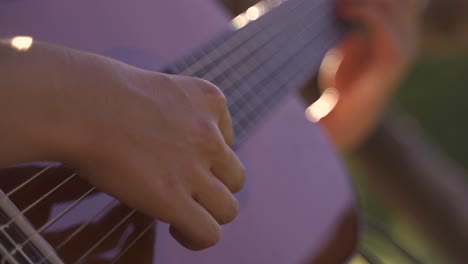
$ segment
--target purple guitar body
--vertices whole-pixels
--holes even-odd
[[[169,234],[167,224],[157,222],[128,208],[111,197],[98,191],[74,175],[73,170],[48,162],[36,163],[0,170],[0,188],[5,195],[13,191],[12,195],[3,198],[1,206],[3,217],[0,227],[14,227],[15,231],[0,231],[1,254],[7,263],[139,263],[168,264],[191,263],[195,264],[218,263],[229,264],[288,263],[343,263],[353,255],[358,239],[359,227],[356,203],[350,180],[335,150],[319,126],[308,121],[304,116],[305,104],[298,91],[285,85],[288,91],[257,119],[249,123],[249,129],[244,131],[240,125],[236,127],[242,136],[237,152],[247,169],[248,179],[244,189],[236,196],[240,203],[239,215],[233,222],[223,227],[222,241],[212,248],[197,252],[189,251],[178,244]],[[220,7],[208,0],[177,0],[99,1],[20,0],[0,2],[0,36],[29,35],[35,39],[107,55],[136,66],[152,70],[163,70],[168,65],[176,65],[174,73],[184,74],[192,65],[173,64],[211,39],[220,37],[223,32],[234,31],[229,26],[230,18]],[[321,60],[311,58],[311,75]],[[321,0],[322,6],[330,6],[332,1]],[[8,244],[20,245],[17,251]],[[316,51],[323,55],[325,49]],[[21,185],[32,178],[31,182]]]

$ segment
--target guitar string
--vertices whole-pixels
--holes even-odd
[[[139,240],[156,224],[156,221],[152,221],[135,239],[123,250],[121,252],[116,258],[117,259],[113,260],[112,264],[116,263],[120,258],[124,256],[127,251]]]
[[[236,111],[233,115],[233,126],[238,128],[238,124],[242,122],[245,118],[249,116],[249,113],[257,112],[259,106],[261,106],[261,101],[265,101],[258,98],[264,98],[261,93],[269,92],[268,93],[275,92],[269,87],[267,90],[265,87],[255,85],[262,79],[258,79],[259,74],[252,74],[242,82],[243,84],[236,89],[237,95],[232,97],[231,105],[239,105],[241,102],[243,105],[243,111]],[[284,60],[286,55],[280,54],[276,54],[273,56],[273,60],[269,60],[267,65],[274,65],[276,61],[274,60]],[[263,71],[263,74],[267,73],[262,68],[258,68],[257,71]],[[251,87],[251,86],[257,87],[260,89],[246,89]],[[265,48],[264,52],[268,54],[269,50]],[[253,61],[251,60],[246,62],[246,65]],[[241,91],[244,86],[245,88],[243,89],[248,91]],[[321,15],[315,18],[320,19]],[[250,96],[245,96],[248,92]],[[297,44],[300,42],[294,42]],[[264,63],[267,64],[266,60]]]
[[[214,62],[227,54],[227,56],[221,60],[221,67],[217,64],[215,68],[211,69],[208,73],[216,76],[211,79],[222,77],[224,73],[233,68],[232,65],[243,64],[245,59],[251,55],[255,50],[261,48],[266,43],[273,41],[278,34],[282,33],[289,27],[296,22],[299,22],[296,20],[284,20],[288,23],[282,23],[274,27],[269,27],[266,24],[266,31],[265,29],[259,33],[255,32],[251,33],[252,36],[245,41],[239,41],[238,45],[234,48],[232,48],[229,41],[226,41],[221,49],[216,48],[211,50],[207,53],[203,53],[203,58],[209,58],[209,61]],[[295,2],[290,1],[286,3],[297,4],[287,9],[286,8],[287,14],[292,15],[301,16],[303,12],[309,9],[301,9],[300,6],[306,2],[302,0],[301,1]],[[189,67],[183,70],[180,74],[189,75],[197,75],[199,70],[191,70],[194,69],[200,68],[199,62],[196,62],[191,65],[185,65]],[[272,19],[276,17],[268,17],[268,19]],[[268,22],[264,20],[259,22]],[[265,39],[261,38],[266,35]],[[208,63],[205,67],[212,63]],[[297,8],[299,11],[295,12]],[[280,22],[284,22],[281,19]],[[225,51],[222,49],[228,49]],[[250,31],[245,30],[246,32]]]
[[[48,166],[44,168],[31,177],[27,180],[16,187],[0,198],[0,200],[6,199],[24,187],[28,184],[42,175],[48,170],[52,168],[53,167],[58,165],[59,164],[55,162],[53,163],[52,163]]]
[[[218,59],[223,56],[222,52],[218,49],[213,49],[210,53],[203,57],[203,59],[210,58],[204,62],[205,65],[199,61],[188,67],[186,72],[180,74],[191,74],[188,70],[192,71],[192,68],[201,67],[205,67],[210,64],[217,59]],[[15,192],[21,189],[38,177],[43,174],[48,170],[55,166],[59,165],[61,163],[55,162],[42,170],[42,171],[32,177],[13,190],[9,192],[6,196],[2,197],[1,199],[7,198]],[[225,49],[231,47],[229,44],[229,39],[224,41],[222,46],[224,50]],[[252,32],[245,30],[245,32],[251,35],[246,39],[250,39],[257,36],[254,35],[258,32]],[[232,40],[236,40],[241,39],[238,35],[231,36]],[[241,41],[235,49],[239,49],[244,43]],[[214,54],[214,53],[221,57],[210,56]],[[291,3],[295,1],[290,0]],[[227,50],[226,53],[230,50]],[[255,23],[251,25],[255,25]],[[238,32],[241,33],[243,32]]]
[[[118,200],[114,199],[105,206],[103,207],[99,210],[95,214],[79,227],[75,229],[73,233],[66,238],[58,245],[53,249],[57,250],[57,251],[64,247],[67,244],[83,230],[95,220],[97,219],[97,218],[101,213],[111,209],[112,207],[117,205],[119,204]]]
[[[265,28],[263,24],[268,22],[264,21],[257,21],[257,23],[250,24],[248,30],[246,28],[242,28],[236,32],[227,39],[223,41],[223,43],[214,49],[210,50],[208,54],[202,58],[189,65],[186,64],[182,58],[181,63],[190,68],[185,68],[186,74],[192,76],[199,71],[221,58],[227,54],[231,53],[238,49],[239,47],[243,47],[247,42],[252,40],[252,38],[257,36],[257,33],[262,32]],[[281,6],[272,10],[272,11],[281,8],[285,8],[289,5],[295,4],[296,5],[288,8],[292,9],[296,9],[297,5],[301,4],[306,0],[278,0],[284,2]],[[279,13],[273,13],[268,15],[268,19],[274,19],[283,14]],[[275,1],[268,0],[267,2],[274,2],[269,5],[276,6]],[[232,44],[234,44],[235,49],[232,48]],[[189,55],[193,57],[193,53]],[[245,38],[242,37],[247,34]]]
[[[13,222],[19,217],[22,216],[35,206],[57,190],[71,180],[78,174],[74,173],[72,175],[67,178],[59,184],[53,188],[51,189],[45,194],[17,214],[5,224],[4,225],[4,226],[8,226],[9,225]]]
[[[244,101],[244,108],[250,108],[251,112],[242,111],[242,112],[237,111],[233,111],[233,122],[235,125],[240,122],[241,122],[246,118],[239,118],[240,114],[244,114],[244,116],[249,116],[253,111],[253,113],[257,111],[256,107],[251,106],[250,102],[257,101],[260,100],[252,100],[259,97],[255,94],[252,89],[249,89],[250,96],[249,99]],[[229,105],[231,109],[237,106],[242,99],[246,98],[245,93],[242,93],[239,88],[231,84],[233,83],[232,78],[228,78],[231,76],[227,76],[229,77],[223,79],[223,81],[219,87],[237,88],[235,91],[237,96],[232,96],[228,99],[234,99],[229,101]],[[245,73],[241,73],[238,71],[232,71],[230,75],[244,76]],[[246,67],[247,71],[246,72],[250,71],[249,66],[248,68],[249,62],[244,62],[242,63],[244,70]],[[268,50],[266,47],[263,51],[265,51],[268,55]],[[210,75],[205,75],[204,78],[209,79],[213,77],[206,78]],[[236,79],[236,81],[239,79],[245,78],[243,77]],[[228,93],[229,89],[225,91]],[[257,59],[255,58],[248,58],[251,59]],[[258,61],[255,62],[258,63]]]
[[[140,239],[144,234],[144,233],[148,231],[152,225],[156,222],[152,222],[149,226],[145,228],[145,229],[135,240],[131,242],[129,246],[122,251],[124,252],[128,251],[130,247],[136,243],[138,239]],[[307,56],[308,59],[302,61],[304,67],[301,67],[305,73],[309,72],[308,67],[305,67],[310,63],[309,60],[313,57],[311,56]],[[314,55],[314,51],[310,51],[309,55]],[[123,253],[113,262],[115,263],[123,254]],[[300,71],[296,73],[299,75]],[[96,248],[96,245],[93,247]],[[283,84],[286,85],[286,84],[287,83]],[[124,223],[119,223],[122,224]]]
[[[32,234],[24,241],[21,244],[11,251],[11,255],[15,254],[15,252],[22,248],[32,239],[36,237],[40,237],[41,233],[51,225],[57,221],[64,215],[74,208],[84,199],[91,193],[95,190],[96,190],[96,187],[93,187],[85,193],[76,200],[70,205],[38,229],[33,231],[35,232]]]
[[[67,244],[75,237],[86,227],[96,220],[99,215],[108,210],[114,206],[118,205],[118,201],[114,199],[95,213],[95,214],[84,223],[74,230],[72,234],[71,234],[67,237],[59,244],[54,248],[55,251],[48,254],[40,259],[40,262],[35,264],[41,264],[48,261],[48,258],[53,254],[58,254],[55,252],[58,252],[61,248]]]
[[[32,204],[25,210],[23,211],[18,215],[13,218],[8,224],[15,220],[18,216],[23,214],[39,203],[41,201],[45,199],[45,198],[56,190],[77,175],[76,174],[76,173],[58,185],[44,196],[40,198]],[[36,175],[31,178],[27,181],[26,181],[15,189],[14,191],[10,192],[10,194],[21,189],[22,188],[33,180],[39,176],[44,172],[59,163],[54,163]],[[89,194],[95,188],[91,188],[86,194]],[[255,34],[253,37],[248,37],[251,39],[256,38]],[[246,59],[244,58],[239,58],[238,56],[239,61]],[[201,64],[195,64],[195,66],[199,66]],[[82,199],[78,199],[75,203],[81,200]],[[72,208],[68,208],[64,210],[69,210]],[[215,51],[219,53],[216,54],[220,54],[219,51]],[[62,214],[66,212],[64,212],[59,213]],[[299,5],[297,2],[295,4]],[[206,56],[204,57],[210,57],[208,56],[210,55]],[[190,70],[191,68],[192,67],[188,68]],[[82,198],[86,197],[86,195],[83,197]],[[210,63],[209,60],[208,63]]]
[[[212,58],[209,54],[204,54],[207,55],[202,58],[208,61],[198,61],[194,64],[190,66],[184,74],[190,74],[189,70],[190,71],[195,72],[196,67],[205,67],[214,61],[224,56],[222,51],[227,52],[223,50],[228,47],[232,48],[229,41],[224,41],[224,42],[220,49],[213,49],[210,53],[216,53],[217,57]],[[60,163],[53,163],[23,183],[10,192],[0,199],[4,199],[8,197],[17,191],[18,191],[24,187],[38,177],[45,173],[46,171],[59,164]],[[247,38],[250,38],[258,32],[252,32],[245,30],[246,34],[248,33],[251,35]],[[239,46],[236,47],[236,49],[240,47],[243,43],[239,41]],[[240,37],[232,38],[236,40],[241,39]],[[231,49],[227,49],[228,52]],[[261,30],[261,28],[258,29]],[[243,32],[238,32],[241,33]]]
[[[242,66],[244,62],[242,58],[250,57],[254,52],[262,47],[269,42],[273,42],[277,36],[283,33],[295,23],[299,21],[296,20],[280,20],[281,23],[276,22],[275,27],[268,27],[268,26],[259,32],[253,32],[254,36],[250,37],[245,41],[238,41],[240,46],[237,46],[235,50],[227,42],[224,48],[228,48],[225,52],[223,49],[212,49],[209,54],[204,53],[204,58],[209,58],[210,62],[214,62],[227,54],[227,56],[223,58],[221,66],[217,64],[216,66],[210,70],[211,75],[216,76],[221,76],[234,65],[241,64]],[[308,11],[311,7],[308,9],[299,9],[299,11],[295,12],[304,2],[290,2],[295,5],[286,9],[287,13],[286,15],[296,15],[298,18],[306,14],[302,14]],[[198,75],[199,70],[192,70],[198,68],[197,61],[195,64],[182,72],[185,75]],[[313,4],[316,5],[317,1],[314,1]],[[260,21],[264,23],[268,21]],[[272,19],[270,16],[268,19]],[[229,60],[231,63],[227,63]]]
[[[278,37],[279,33],[273,36],[267,36],[272,39],[267,39],[263,42],[267,44],[259,49],[262,49],[257,52],[256,56],[248,56],[241,58],[241,62],[239,66],[228,73],[219,84],[217,83],[218,86],[223,88],[226,87],[225,91],[227,94],[232,93],[236,93],[229,97],[229,104],[235,104],[238,100],[242,98],[244,94],[241,92],[239,87],[234,84],[244,79],[244,83],[248,83],[245,79],[250,77],[252,70],[249,64],[254,64],[254,68],[271,59],[269,58],[276,55],[272,50],[278,42],[283,42],[288,40],[289,35],[294,35],[296,32],[293,30],[289,30],[286,34],[282,34]],[[202,76],[202,77],[208,80],[215,80],[219,75],[214,75],[214,77],[212,73],[208,73]],[[290,23],[286,26],[293,26],[293,28],[298,28],[293,25],[300,24],[301,20],[297,20],[292,23]],[[217,69],[221,69],[221,71],[226,72],[226,70],[221,67],[217,67]],[[227,64],[227,60],[223,62]],[[320,19],[317,16],[316,19]]]
[[[136,211],[136,209],[134,209],[125,217],[116,225],[109,231],[103,236],[102,236],[100,240],[96,243],[78,259],[75,263],[80,263],[90,254],[106,239],[128,220]]]
[[[134,242],[135,242],[155,223],[153,222],[146,229],[145,227],[145,231],[140,234],[137,239],[134,240]],[[89,255],[93,249],[94,249],[104,240],[101,240],[101,241],[92,247],[92,249],[88,250],[89,251],[85,254],[86,256]],[[115,231],[118,227],[122,225],[125,222],[120,222],[117,226],[112,229],[111,232]],[[131,212],[126,218],[126,219],[131,215],[136,212]],[[85,256],[81,258],[79,259],[83,259]],[[127,247],[127,248],[128,249],[130,246]],[[124,251],[126,251],[125,248]],[[123,256],[123,253],[122,254]]]
[[[225,89],[226,94],[233,92],[232,96],[228,97],[229,99],[233,99],[228,101],[228,105],[231,109],[238,106],[239,102],[243,102],[245,107],[249,107],[251,111],[255,111],[255,107],[252,106],[248,103],[254,100],[248,100],[242,101],[245,97],[245,93],[242,93],[239,88],[232,84],[240,79],[246,78],[244,75],[251,71],[247,66],[251,60],[259,59],[256,57],[250,57],[249,62],[245,62],[245,57],[242,61],[241,67],[245,72],[235,71],[230,72],[228,77],[223,79],[223,81],[218,86],[222,88],[226,87],[227,88],[238,88],[236,89]],[[236,121],[241,114],[245,113],[245,111],[231,111],[233,114],[233,121]],[[213,77],[209,75],[205,75],[201,77],[210,80],[210,79],[215,79],[218,77]],[[237,77],[233,82],[233,78],[229,78],[233,75],[236,76],[241,76],[243,77]],[[268,55],[267,48],[261,50]],[[313,6],[308,8],[313,10]],[[259,64],[258,60],[254,63]],[[217,69],[221,68],[223,71],[222,67],[217,67]],[[253,96],[251,88],[250,92]],[[300,14],[295,14],[298,15],[300,18]]]
[[[116,259],[114,259],[112,263],[116,263],[128,250],[136,244],[136,242],[144,236],[146,232],[148,232],[152,226],[157,222],[155,221],[154,221],[148,225],[130,244],[126,247]],[[307,69],[307,65],[309,65],[309,60],[312,58],[308,57],[310,59],[308,60],[303,61],[304,63],[302,69],[304,69],[302,73],[306,73],[310,71],[308,70]],[[298,71],[297,75],[301,75],[302,74],[298,74],[302,72]],[[314,54],[312,51],[311,54]]]
[[[51,194],[57,190],[66,183],[72,179],[73,179],[76,174],[77,173],[74,173],[64,181],[58,185],[56,186],[44,195],[17,214],[5,224],[4,224],[2,228],[4,228],[12,224],[18,217],[22,216],[32,208],[38,204],[40,202],[45,199]],[[5,258],[12,257],[17,251],[21,249],[20,247],[15,247],[14,249],[10,250],[7,256],[2,256]],[[15,244],[17,243],[9,234],[5,232],[5,235],[9,241]],[[31,236],[31,235],[27,237],[28,242],[34,235]],[[37,233],[35,230],[33,234]]]
[[[46,171],[59,163],[54,163],[39,173],[23,183],[8,194],[6,195],[8,196],[24,187],[26,185]],[[192,68],[197,67],[203,67],[203,64],[202,64],[198,62],[188,67],[187,72],[181,73],[184,74],[189,74]],[[215,53],[219,55],[219,56],[223,56],[221,52],[220,53],[218,49],[213,49],[211,52],[212,54]],[[215,56],[214,60],[213,58],[204,63],[209,64],[217,58]],[[229,41],[224,41],[225,47],[229,47]],[[202,58],[208,58],[212,57],[208,54],[204,54],[207,55]],[[236,47],[236,49],[243,46],[242,45],[242,44],[246,44],[244,43],[239,43],[241,46]],[[255,35],[248,31],[244,31],[249,33],[255,37]],[[240,58],[239,61],[241,61],[246,58]],[[302,2],[295,2],[298,5]],[[253,37],[251,36],[247,38],[251,39]],[[290,0],[289,2],[294,2],[292,1]],[[239,38],[234,38],[237,39],[241,39]]]
[[[86,198],[88,196],[94,191],[96,190],[96,187],[92,187],[91,189],[86,192],[81,196],[73,202],[73,203],[63,210],[53,218],[46,223],[42,226],[36,231],[36,234],[38,234],[45,230],[46,229],[51,225],[57,221],[64,215],[77,206],[79,202],[80,202]],[[27,242],[26,240],[25,244]]]
[[[242,111],[231,111],[233,114],[233,123],[236,128],[238,124],[244,121],[247,117],[253,113],[257,112],[257,108],[251,105],[252,102],[258,102],[261,100],[253,100],[259,97],[257,93],[256,95],[253,90],[249,88],[248,92],[250,96],[248,97],[245,96],[246,93],[243,93],[240,88],[243,87],[237,87],[234,85],[226,85],[233,83],[232,78],[224,78],[222,83],[221,83],[220,87],[227,87],[231,88],[233,87],[238,88],[233,91],[237,94],[233,94],[229,99],[233,99],[228,102],[230,109],[237,108],[240,103],[243,103]],[[237,71],[233,71],[230,75],[244,76],[244,73]],[[243,67],[248,70],[244,72],[250,71],[249,67],[246,66],[250,63],[249,62],[242,63]],[[239,132],[236,131],[236,136],[239,140]],[[267,53],[268,49],[266,48],[263,50]],[[226,94],[230,92],[230,90],[226,90]],[[243,77],[235,79],[242,79]],[[243,85],[244,87],[251,87],[247,86]],[[202,76],[206,78],[208,76]],[[255,59],[254,57],[250,59]],[[243,83],[248,83],[247,81]],[[243,99],[247,98],[247,100]]]
[[[135,212],[131,212],[129,215],[133,214]],[[94,248],[98,245],[96,245],[92,248]],[[119,225],[122,224],[124,223],[119,223]],[[114,230],[115,230],[115,228],[111,229]],[[146,229],[150,229],[148,228],[150,227],[146,228]],[[98,244],[99,244],[99,243],[98,242]]]
[[[266,98],[278,92],[278,89],[274,89],[275,86],[267,88],[260,86],[255,86],[259,88],[251,90],[252,96],[247,97],[243,97],[247,101],[243,104],[249,104],[256,105],[256,107],[250,109],[250,112],[246,111],[242,111],[242,115],[235,115],[233,118],[233,127],[237,127],[245,121],[249,121],[249,117],[253,115],[257,115],[263,111],[262,106],[264,102],[268,103],[269,101],[261,98]],[[323,29],[313,36],[311,32],[310,35],[313,39],[320,36],[324,34]],[[300,44],[300,42],[296,40],[295,44]],[[253,122],[244,122],[247,123],[253,124]],[[244,131],[248,129],[243,127]],[[291,59],[291,56],[285,56],[288,57]]]
[[[89,192],[85,194],[85,196],[91,192],[92,190],[89,191]],[[38,202],[39,202],[43,199],[40,199],[40,200],[35,203],[36,205],[37,203]],[[52,192],[56,189],[55,187],[53,191],[52,189]],[[28,211],[30,208],[31,207],[28,207]],[[58,187],[62,185],[63,184],[59,185]],[[75,175],[77,174],[73,175],[73,178]],[[69,177],[68,181],[70,179]],[[76,201],[77,202],[80,200]],[[43,198],[45,198],[44,196]],[[42,228],[41,230],[43,230]]]

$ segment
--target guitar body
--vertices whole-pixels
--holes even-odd
[[[11,218],[22,212],[15,222],[30,239],[18,238],[22,244],[33,242],[37,263],[46,255],[50,263],[61,263],[51,255],[56,254],[64,263],[142,263],[167,264],[190,263],[200,264],[211,263],[343,263],[352,255],[357,242],[359,229],[355,198],[350,181],[335,151],[319,127],[307,121],[304,115],[305,105],[299,94],[292,93],[263,120],[255,131],[240,147],[238,153],[247,170],[248,178],[244,189],[237,195],[240,205],[239,214],[235,221],[223,227],[222,241],[214,247],[198,252],[192,252],[182,247],[169,235],[168,226],[135,212],[106,194],[101,193],[74,175],[71,169],[45,162],[31,164],[0,170],[0,187],[5,195],[20,186],[8,199],[13,203],[3,201],[1,205]],[[228,16],[217,6],[207,0],[151,1],[102,1],[98,4],[91,0],[68,3],[56,0],[39,1],[24,0],[0,2],[0,25],[9,25],[0,29],[0,36],[31,35],[40,40],[104,54],[140,67],[155,70],[183,55],[219,33],[227,30]],[[7,249],[8,239],[0,236],[0,242]],[[33,178],[28,184],[21,184]]]

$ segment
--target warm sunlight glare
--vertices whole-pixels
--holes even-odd
[[[242,14],[233,19],[231,23],[232,25],[235,29],[239,29],[243,27],[249,23],[249,21],[245,14]]]
[[[319,121],[330,113],[335,107],[338,102],[339,98],[339,92],[334,88],[327,88],[323,93],[319,99],[309,107],[306,110],[306,116],[308,120],[315,123]]]
[[[251,21],[253,21],[257,19],[262,15],[260,7],[257,6],[257,5],[249,8],[246,12],[246,17]]]
[[[328,76],[333,76],[336,74],[337,70],[343,59],[343,55],[337,50],[332,49],[325,55],[324,59],[320,68],[320,71]]]
[[[18,50],[19,51],[27,51],[32,46],[33,42],[33,38],[28,36],[18,36],[11,39],[11,46]]]
[[[241,14],[234,18],[231,22],[232,27],[236,29],[240,29],[246,25],[250,22],[256,20],[262,16],[267,13],[272,9],[284,2],[286,1],[284,0],[264,0],[247,9],[247,11]]]

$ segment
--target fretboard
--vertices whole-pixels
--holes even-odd
[[[300,87],[316,72],[324,55],[342,36],[345,30],[343,24],[337,20],[335,13],[334,0],[289,0],[255,21],[238,30],[226,33],[185,57],[175,64],[171,70],[175,73],[199,77],[210,81],[219,87],[226,95],[236,135],[236,145],[242,143],[256,125],[290,92]],[[279,0],[266,0],[267,5]]]

